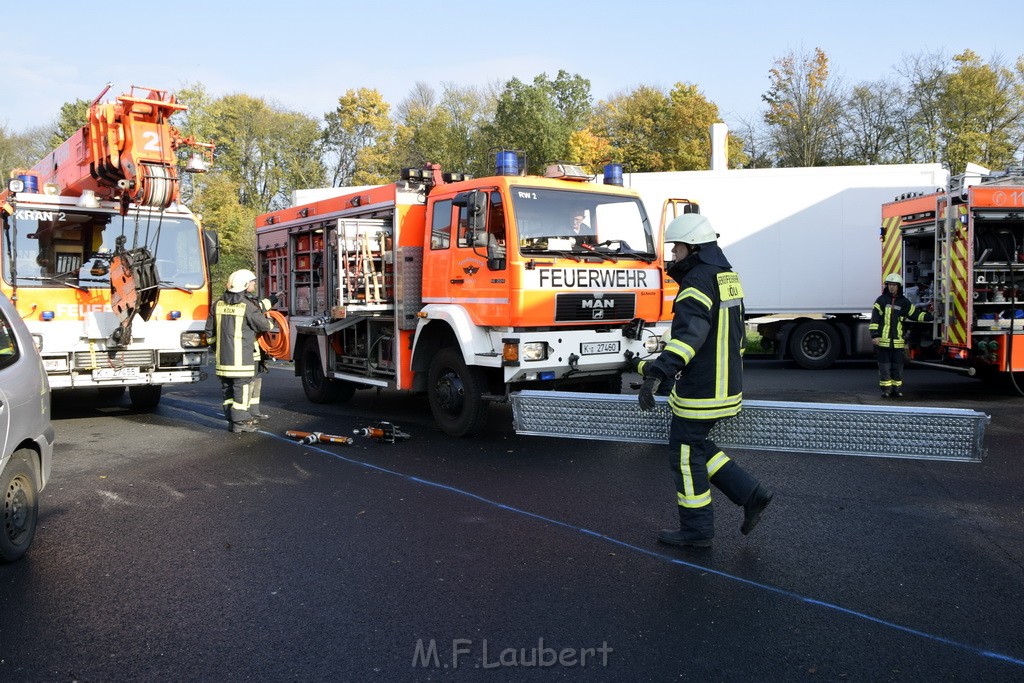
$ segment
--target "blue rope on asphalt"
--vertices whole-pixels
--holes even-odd
[[[994,659],[1024,668],[1024,660],[1000,653],[982,649],[968,644],[905,626],[835,604],[801,595],[797,593],[683,560],[631,544],[598,532],[504,504],[452,486],[406,474],[370,463],[341,455],[315,445],[298,444],[346,462],[402,478],[409,481],[443,490],[476,500],[491,506],[604,540],[632,551],[678,565],[708,573],[742,584],[802,602],[831,610],[871,622],[891,629],[963,650],[982,657]],[[261,433],[295,445],[294,440],[261,430]]]

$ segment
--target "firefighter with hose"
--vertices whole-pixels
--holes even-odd
[[[270,331],[273,325],[260,306],[249,297],[256,289],[256,275],[250,270],[237,270],[229,276],[225,293],[212,305],[206,325],[206,332],[210,345],[215,347],[216,364],[215,371],[221,382],[224,413],[231,432],[254,432],[258,429],[250,412],[251,384],[256,374],[257,364],[254,355],[257,334]]]
[[[650,411],[656,407],[655,395],[661,385],[673,382],[668,401],[671,412],[669,464],[676,484],[679,529],[662,530],[658,535],[659,542],[679,546],[709,547],[714,536],[714,520],[710,487],[711,483],[745,511],[740,533],[749,534],[758,523],[774,494],[738,465],[707,437],[718,420],[738,415],[742,407],[742,351],[745,340],[742,284],[717,242],[718,237],[707,218],[699,214],[685,214],[674,219],[665,229],[664,242],[672,245],[673,260],[666,271],[680,286],[674,303],[670,342],[656,359],[649,361],[631,358],[631,366],[645,378],[638,397],[641,410]]]

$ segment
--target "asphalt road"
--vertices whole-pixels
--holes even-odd
[[[962,376],[908,369],[905,403],[978,409],[991,415],[981,464],[749,451],[729,453],[777,493],[756,532],[740,536],[741,512],[716,492],[717,535],[712,550],[669,548],[654,542],[655,531],[675,523],[674,496],[663,447],[516,436],[508,406],[494,406],[488,430],[474,439],[452,439],[434,428],[423,397],[360,391],[349,405],[306,403],[297,378],[276,368],[264,385],[265,408],[273,415],[260,434],[229,434],[219,419],[219,388],[215,380],[170,390],[154,414],[135,414],[125,400],[103,404],[94,396],[55,401],[57,444],[51,484],[42,494],[40,527],[30,553],[20,562],[0,567],[0,681],[140,680],[685,680],[1022,680],[1024,671],[1024,469],[1020,451],[1022,397]],[[874,366],[860,362],[812,373],[774,362],[752,362],[747,371],[747,398],[878,404]],[[413,437],[405,443],[301,446],[283,437],[286,428],[345,434],[383,419],[397,423]]]

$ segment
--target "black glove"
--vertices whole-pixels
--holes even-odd
[[[628,364],[628,367],[631,372],[638,373],[639,371],[639,366],[641,359],[639,355],[627,350],[624,354]]]
[[[641,410],[645,411],[649,411],[654,409],[656,405],[655,398],[655,394],[660,386],[662,379],[658,376],[653,374],[645,377],[642,385],[639,391],[638,399]]]

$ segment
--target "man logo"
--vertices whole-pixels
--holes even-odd
[[[604,317],[604,309],[594,309],[592,312],[592,316],[594,320],[603,319]]]

